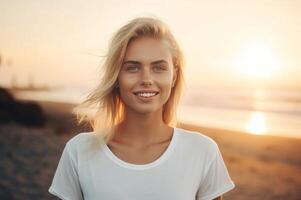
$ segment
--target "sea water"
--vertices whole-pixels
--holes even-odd
[[[179,121],[206,127],[220,128],[222,129],[235,130],[261,135],[268,134],[289,137],[294,137],[301,138],[301,88],[245,88],[223,87],[191,87],[190,89],[186,89],[179,107],[178,116]],[[20,91],[16,93],[16,98],[44,101],[64,102],[77,104],[83,101],[90,92],[90,88],[80,87],[67,87],[49,91]]]

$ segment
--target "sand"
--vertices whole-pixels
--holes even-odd
[[[237,187],[224,195],[224,199],[243,199],[247,200],[256,199],[301,199],[301,139],[288,138],[271,136],[260,136],[220,129],[207,128],[194,125],[184,124],[180,124],[179,127],[198,131],[203,134],[207,135],[216,141],[221,151],[230,175]],[[43,109],[47,115],[48,121],[46,126],[42,128],[27,128],[13,123],[0,125],[0,153],[1,157],[0,166],[0,199],[56,199],[47,192],[54,174],[59,159],[64,146],[65,142],[75,135],[83,131],[89,130],[89,128],[76,126],[76,117],[70,113],[74,105],[65,103],[39,102]]]

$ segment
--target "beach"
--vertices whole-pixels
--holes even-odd
[[[76,117],[71,112],[74,104],[39,101],[47,117],[47,122],[46,126],[39,128],[31,128],[22,126],[15,123],[0,124],[0,152],[1,156],[0,167],[0,199],[56,199],[47,192],[66,141],[75,135],[81,132],[91,130],[86,126],[78,126],[76,122]],[[188,124],[180,124],[179,127],[197,131],[214,139],[218,145],[221,151],[230,175],[236,186],[234,189],[224,195],[224,199],[244,199],[248,200],[255,199],[300,199],[301,195],[301,139],[259,135],[253,135],[235,131],[204,127]]]
[[[230,175],[236,185],[235,189],[225,195],[225,199],[280,199],[300,199],[301,195],[301,141],[300,139],[284,138],[273,136],[252,135],[244,133],[225,130],[200,127],[189,125],[183,125],[186,129],[196,130],[210,137],[216,141],[221,151]]]

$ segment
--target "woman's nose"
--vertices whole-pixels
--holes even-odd
[[[153,78],[150,70],[148,69],[144,69],[143,71],[142,69],[141,78],[141,84],[144,85],[152,85],[153,83]]]

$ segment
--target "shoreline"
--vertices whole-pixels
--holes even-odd
[[[202,130],[209,133],[214,132],[221,132],[226,133],[231,135],[241,134],[250,135],[251,137],[255,137],[270,138],[268,137],[288,140],[297,140],[301,141],[301,137],[297,137],[281,135],[276,135],[267,133],[263,134],[255,134],[249,133],[245,131],[241,131],[223,128],[196,125],[191,123],[181,122],[181,120],[178,124],[178,126],[183,126],[181,125],[195,129]],[[51,115],[61,115],[66,116],[71,115],[75,116],[75,115],[71,113],[73,108],[77,105],[73,103],[64,102],[60,102],[35,100],[24,100],[20,99],[20,100],[25,101],[35,102],[42,106],[43,110],[47,113]]]

